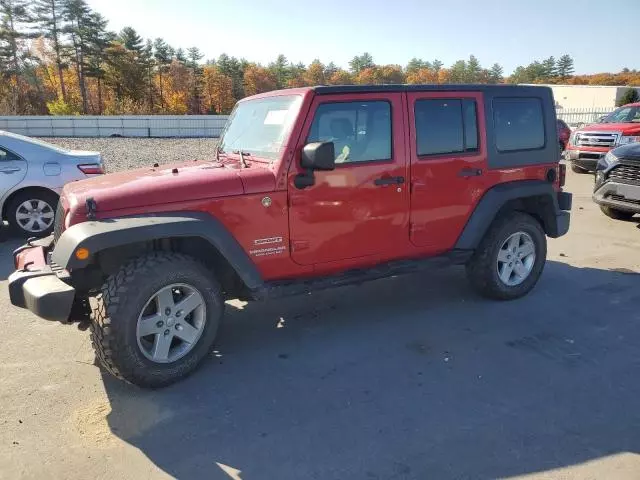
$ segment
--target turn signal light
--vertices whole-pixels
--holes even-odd
[[[78,260],[85,260],[89,258],[89,254],[90,254],[89,250],[87,248],[81,247],[76,250],[75,255]]]

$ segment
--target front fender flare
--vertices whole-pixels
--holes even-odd
[[[89,264],[90,259],[82,260],[76,258],[75,251],[82,247],[88,249],[91,256],[106,249],[157,239],[183,237],[201,237],[213,245],[235,270],[238,275],[249,289],[254,290],[260,287],[263,281],[257,268],[245,251],[222,223],[212,216],[199,212],[182,212],[178,214],[153,214],[123,217],[84,222],[70,227],[59,238],[52,253],[52,261],[63,268],[70,270],[83,268]]]

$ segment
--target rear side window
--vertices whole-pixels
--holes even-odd
[[[20,160],[20,157],[12,152],[1,147],[0,148],[0,161],[7,160],[7,161],[12,160]]]
[[[415,123],[417,147],[418,156],[451,154],[478,151],[478,135],[476,105],[474,100],[466,99],[430,99],[428,100],[417,100],[415,104]]]
[[[504,152],[522,150],[542,149],[545,144],[543,113],[541,100],[537,98],[494,98],[493,103],[493,115],[497,150]]]

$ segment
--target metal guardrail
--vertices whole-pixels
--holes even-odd
[[[165,116],[0,116],[0,130],[36,137],[111,137],[115,136],[160,138],[173,137],[219,137],[229,117],[224,115]],[[557,117],[563,120],[573,129],[596,122],[600,117],[614,111],[613,107],[597,108],[573,108],[575,109],[561,108],[556,109]]]
[[[567,108],[560,108],[556,109],[557,118],[561,119],[567,123],[572,128],[579,128],[585,125],[595,123],[597,122],[599,118],[612,112],[616,107],[604,107],[600,108],[592,107],[590,108],[575,108],[571,109]]]
[[[0,116],[0,130],[36,137],[113,137],[117,136],[128,137],[219,137],[229,116],[221,115],[207,115],[193,116]]]

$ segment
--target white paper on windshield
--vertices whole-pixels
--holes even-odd
[[[280,125],[284,124],[288,111],[289,110],[270,110],[267,114],[264,120],[264,125]]]

